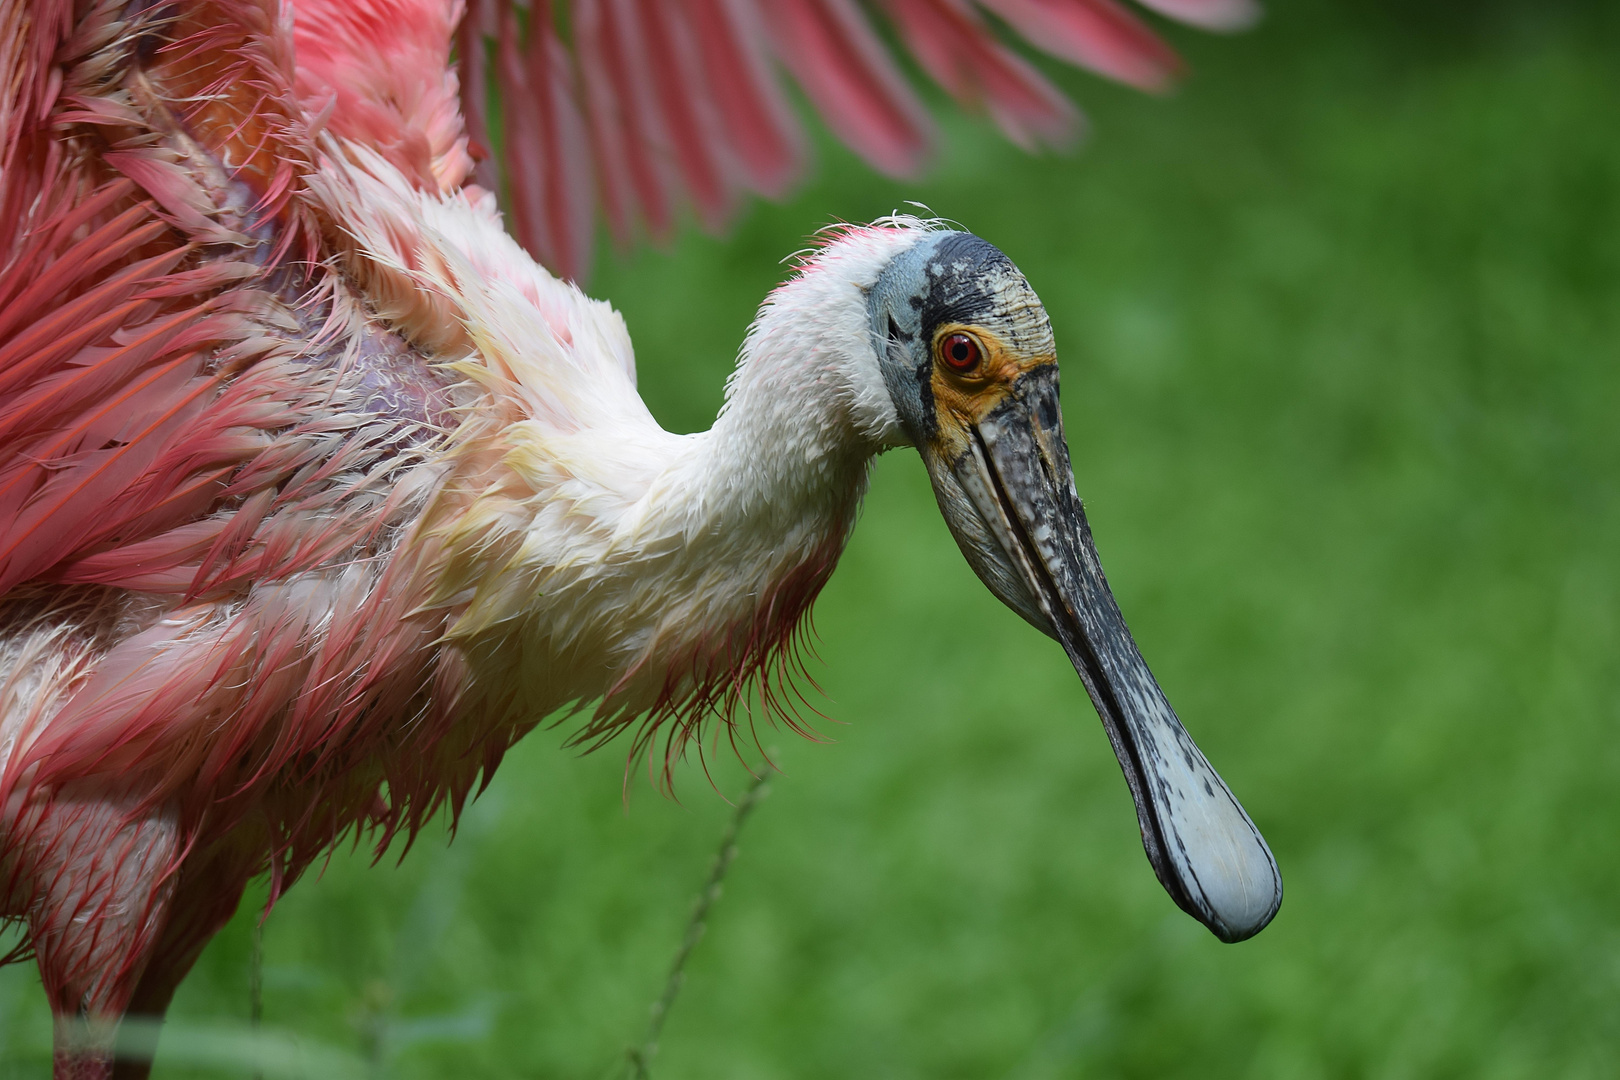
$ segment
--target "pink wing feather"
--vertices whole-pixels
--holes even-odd
[[[516,230],[537,257],[550,266],[577,267],[582,274],[589,266],[592,229],[591,162],[583,118],[573,92],[573,63],[552,25],[549,0],[537,0],[532,9],[527,45],[519,45],[523,36],[512,0],[500,0],[496,64],[503,108],[507,161],[514,174],[526,177],[526,183],[512,185],[508,196]]]
[[[497,80],[506,103],[503,157],[517,237],[559,274],[577,278],[589,271],[596,204],[600,204],[613,239],[624,246],[640,228],[655,239],[668,235],[684,202],[711,231],[725,224],[746,193],[780,197],[805,167],[805,141],[778,79],[777,65],[789,72],[832,131],[876,169],[892,176],[914,175],[929,158],[933,123],[866,11],[856,0],[578,0],[534,3],[526,20],[515,16],[509,0],[471,0],[459,40],[462,101],[475,147],[488,146],[485,116],[492,36]],[[963,106],[985,112],[1011,141],[1027,149],[1071,146],[1084,126],[1080,111],[1028,62],[1007,46],[983,15],[987,11],[1042,52],[1144,90],[1164,91],[1181,71],[1180,60],[1150,29],[1117,0],[873,0],[923,71]],[[1255,0],[1136,0],[1146,9],[1207,30],[1238,30],[1258,16]],[[486,187],[497,180],[492,162],[479,173]]]

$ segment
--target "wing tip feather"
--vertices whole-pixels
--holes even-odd
[[[780,199],[804,172],[808,154],[804,132],[779,83],[778,66],[792,76],[833,134],[878,172],[898,179],[918,176],[934,154],[935,121],[855,0],[679,0],[654,9],[633,0],[572,0],[569,46],[561,43],[549,0],[536,0],[525,29],[513,13],[514,0],[469,0],[459,36],[466,57],[475,34],[489,31],[496,38],[495,77],[507,99],[503,160],[514,232],[529,250],[561,275],[581,280],[589,273],[598,203],[613,243],[624,248],[639,231],[656,241],[669,238],[684,203],[708,231],[719,231],[734,217],[744,191]],[[1088,128],[1084,113],[982,19],[984,8],[1037,50],[1149,93],[1168,94],[1187,69],[1176,52],[1120,0],[885,0],[888,18],[924,71],[960,102],[983,108],[1008,139],[1025,150],[1066,150],[1084,141]],[[1254,25],[1262,15],[1259,0],[1135,0],[1144,9],[1205,31],[1233,33]],[[463,61],[463,108],[475,142],[485,120],[479,97],[485,66],[482,57]],[[647,35],[662,32],[668,51],[649,57]],[[491,187],[493,166],[480,166],[480,186]]]

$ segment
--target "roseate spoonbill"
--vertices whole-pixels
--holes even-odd
[[[962,552],[995,595],[1063,645],[1096,705],[1129,782],[1150,863],[1175,901],[1227,941],[1255,934],[1277,910],[1281,884],[1263,840],[1175,719],[1111,601],[1071,476],[1058,407],[1055,347],[1040,300],[999,250],[969,234],[902,216],[831,233],[759,310],[713,430],[685,437],[660,430],[636,393],[632,348],[618,313],[540,268],[504,231],[490,192],[474,184],[450,60],[457,5],[429,0],[179,0],[0,0],[0,800],[0,916],[23,922],[58,1023],[57,1076],[144,1075],[145,1063],[112,1063],[111,1033],[124,1013],[162,1014],[185,971],[261,872],[278,895],[347,829],[372,829],[383,846],[445,805],[456,811],[520,735],[557,709],[592,707],[577,736],[598,744],[623,731],[664,777],[706,716],[727,727],[752,686],[768,709],[790,663],[795,631],[844,546],[874,453],[915,445]],[[718,221],[735,191],[785,183],[798,153],[754,24],[770,24],[778,52],[841,131],[881,165],[907,168],[921,144],[921,117],[849,0],[625,2],[574,6],[591,126],[572,105],[566,53],[537,1],[519,53],[517,12],[495,8],[519,224],[556,266],[581,268],[586,161],[597,161],[609,224],[664,229],[677,175],[701,213]],[[1020,136],[1050,136],[1073,117],[1024,64],[995,44],[966,0],[889,0],[925,67]],[[1106,0],[985,0],[1009,22],[1149,83],[1167,71],[1166,53]],[[1244,11],[1234,0],[1154,0],[1154,6],[1215,21]],[[474,22],[463,42],[471,62],[485,56]]]

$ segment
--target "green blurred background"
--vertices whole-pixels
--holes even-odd
[[[914,453],[881,458],[856,537],[816,610],[828,745],[767,731],[783,773],[753,820],[652,1069],[659,1080],[810,1078],[1608,1077],[1620,1075],[1620,327],[1620,27],[1614,3],[1274,0],[1261,27],[1232,39],[1169,31],[1194,68],[1178,95],[1156,100],[1063,72],[1095,123],[1091,144],[1076,157],[1025,158],[974,119],[949,119],[939,165],[918,183],[882,181],[824,141],[813,181],[789,204],[754,207],[724,240],[687,234],[670,250],[608,259],[592,288],[625,311],[652,410],[677,431],[707,427],[752,310],[816,226],[875,217],[915,198],[1003,247],[1045,298],[1059,340],[1073,458],[1109,576],[1142,647],[1183,718],[1265,832],[1283,868],[1288,895],[1276,923],[1253,942],[1225,947],[1171,904],[1144,861],[1129,800],[1096,718],[1063,654],[988,596],[953,547]],[[451,847],[433,830],[400,866],[345,851],[281,902],[264,926],[264,1020],[311,1077],[352,1066],[386,1077],[604,1078],[643,1029],[731,808],[689,767],[675,804],[638,782],[624,802],[620,747],[581,759],[543,731],[513,752]],[[246,1023],[252,910],[243,910],[182,989],[157,1077],[247,1076],[208,1048]],[[31,967],[0,971],[0,1076],[45,1076],[50,1023]],[[722,759],[717,786],[735,797],[748,777]]]

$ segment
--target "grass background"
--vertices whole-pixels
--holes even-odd
[[[989,597],[953,548],[914,453],[880,459],[860,528],[816,611],[831,746],[772,735],[782,773],[748,831],[653,1068],[659,1080],[734,1078],[1606,1077],[1620,1075],[1620,742],[1620,132],[1620,24],[1608,3],[1275,0],[1262,27],[1230,40],[1173,32],[1196,72],[1176,97],[1156,101],[1063,73],[1095,121],[1093,144],[1078,157],[1023,158],[974,120],[949,120],[941,162],[922,182],[879,181],[838,148],[822,145],[816,179],[788,204],[755,207],[725,240],[685,234],[672,249],[610,259],[592,289],[622,307],[635,338],[645,397],[670,428],[706,427],[751,312],[810,230],[833,219],[868,219],[916,198],[1005,248],[1045,299],[1057,333],[1078,482],[1122,608],[1178,711],[1265,832],[1283,868],[1288,895],[1275,925],[1249,944],[1225,947],[1173,907],[1144,862],[1128,797],[1091,708],[1061,652]],[[643,1027],[730,808],[689,768],[678,805],[639,785],[621,802],[621,753],[578,758],[543,731],[513,753],[451,847],[432,832],[399,867],[344,852],[279,904],[264,929],[266,1024],[300,1046],[309,1076],[360,1060],[384,1077],[605,1077]],[[207,1037],[245,1022],[252,911],[243,910],[182,989],[158,1078],[248,1075],[208,1061]],[[0,970],[0,1076],[46,1075],[49,1020],[31,969]],[[718,786],[735,796],[747,777],[725,761]]]

